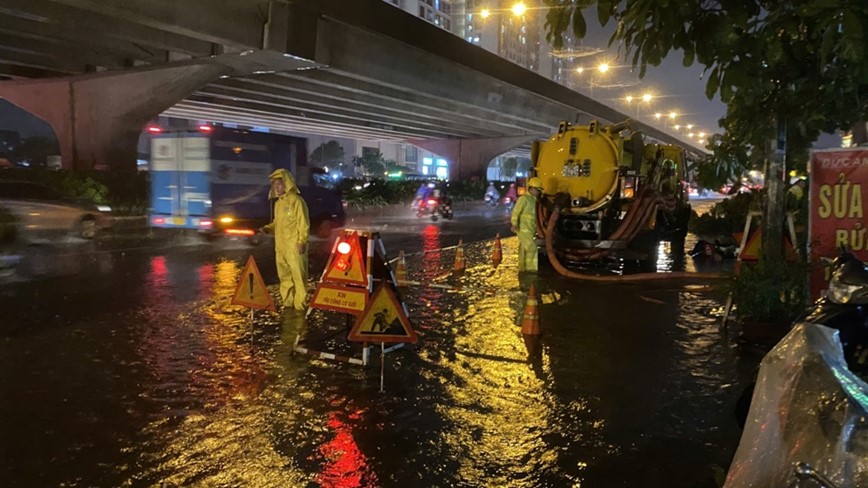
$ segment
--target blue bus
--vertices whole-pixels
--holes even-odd
[[[187,130],[173,132],[150,128],[151,140],[151,196],[149,220],[151,226],[162,228],[195,229],[211,240],[222,235],[249,237],[252,243],[258,242],[257,229],[271,220],[273,202],[268,201],[269,184],[268,175],[276,169],[285,168],[292,173],[309,208],[312,233],[326,238],[332,229],[343,226],[346,218],[339,189],[323,169],[308,167],[306,163],[307,151],[305,139],[296,137],[205,125],[195,131]]]

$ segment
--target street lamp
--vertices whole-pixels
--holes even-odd
[[[527,9],[526,5],[522,2],[517,2],[519,3],[514,4],[511,9],[512,13],[517,16],[521,16],[524,15],[527,10]]]
[[[596,72],[601,74],[605,74],[610,68],[608,64],[604,62],[598,65],[594,71],[592,71],[591,76],[589,81],[590,91],[590,95],[593,99],[593,95],[595,76]],[[584,68],[578,68],[577,71],[580,75],[584,72]]]
[[[486,19],[491,15],[491,11],[487,8],[483,8],[480,12],[480,16],[484,19]]]
[[[635,116],[638,120],[639,113],[639,109],[640,101],[650,105],[650,103],[653,97],[650,93],[645,93],[639,98],[635,97],[631,95],[626,96],[625,99],[628,105],[632,104],[635,100]],[[660,114],[655,114],[659,120]]]

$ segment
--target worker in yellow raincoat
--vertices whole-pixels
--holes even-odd
[[[535,238],[537,227],[537,199],[542,195],[542,183],[540,178],[532,177],[527,181],[528,192],[519,197],[511,214],[512,231],[517,234],[519,239],[518,266],[519,272],[527,271],[535,273],[538,269],[538,251]]]
[[[280,283],[280,293],[284,308],[292,307],[296,310],[304,310],[306,305],[305,301],[307,293],[308,261],[307,247],[310,228],[309,214],[308,209],[292,176],[287,169],[278,169],[269,176],[271,187],[269,199],[277,199],[274,205],[273,221],[261,229],[267,233],[273,233],[275,237],[276,267]]]

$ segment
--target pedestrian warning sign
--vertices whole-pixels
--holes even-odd
[[[275,306],[272,297],[263,280],[253,257],[254,256],[250,256],[240,276],[240,279],[231,301],[232,305],[238,305],[265,310],[275,310]]]
[[[358,315],[362,313],[367,305],[368,293],[367,289],[362,289],[338,285],[323,283],[318,286],[311,301],[311,307],[321,309]]]
[[[322,278],[324,282],[342,283],[367,287],[369,282],[366,263],[362,253],[359,235],[356,231],[337,238],[333,249]]]
[[[375,291],[363,313],[356,322],[348,337],[350,341],[373,342],[385,342],[416,343],[418,338],[410,323],[404,310],[391,287],[386,284],[381,284]]]

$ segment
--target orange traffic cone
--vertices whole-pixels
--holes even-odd
[[[502,261],[502,250],[500,238],[499,233],[497,233],[493,249],[492,258],[492,264],[494,268],[497,268]]]
[[[402,286],[406,283],[407,279],[405,259],[403,250],[399,251],[399,256],[395,272],[395,276],[398,286]]]
[[[463,240],[460,239],[457,247],[456,252],[455,260],[453,270],[455,272],[463,272],[465,269],[465,264],[463,250]]]
[[[537,301],[535,286],[531,285],[528,295],[521,326],[521,333],[524,335],[538,336],[540,333],[540,329],[538,309],[538,299]]]

